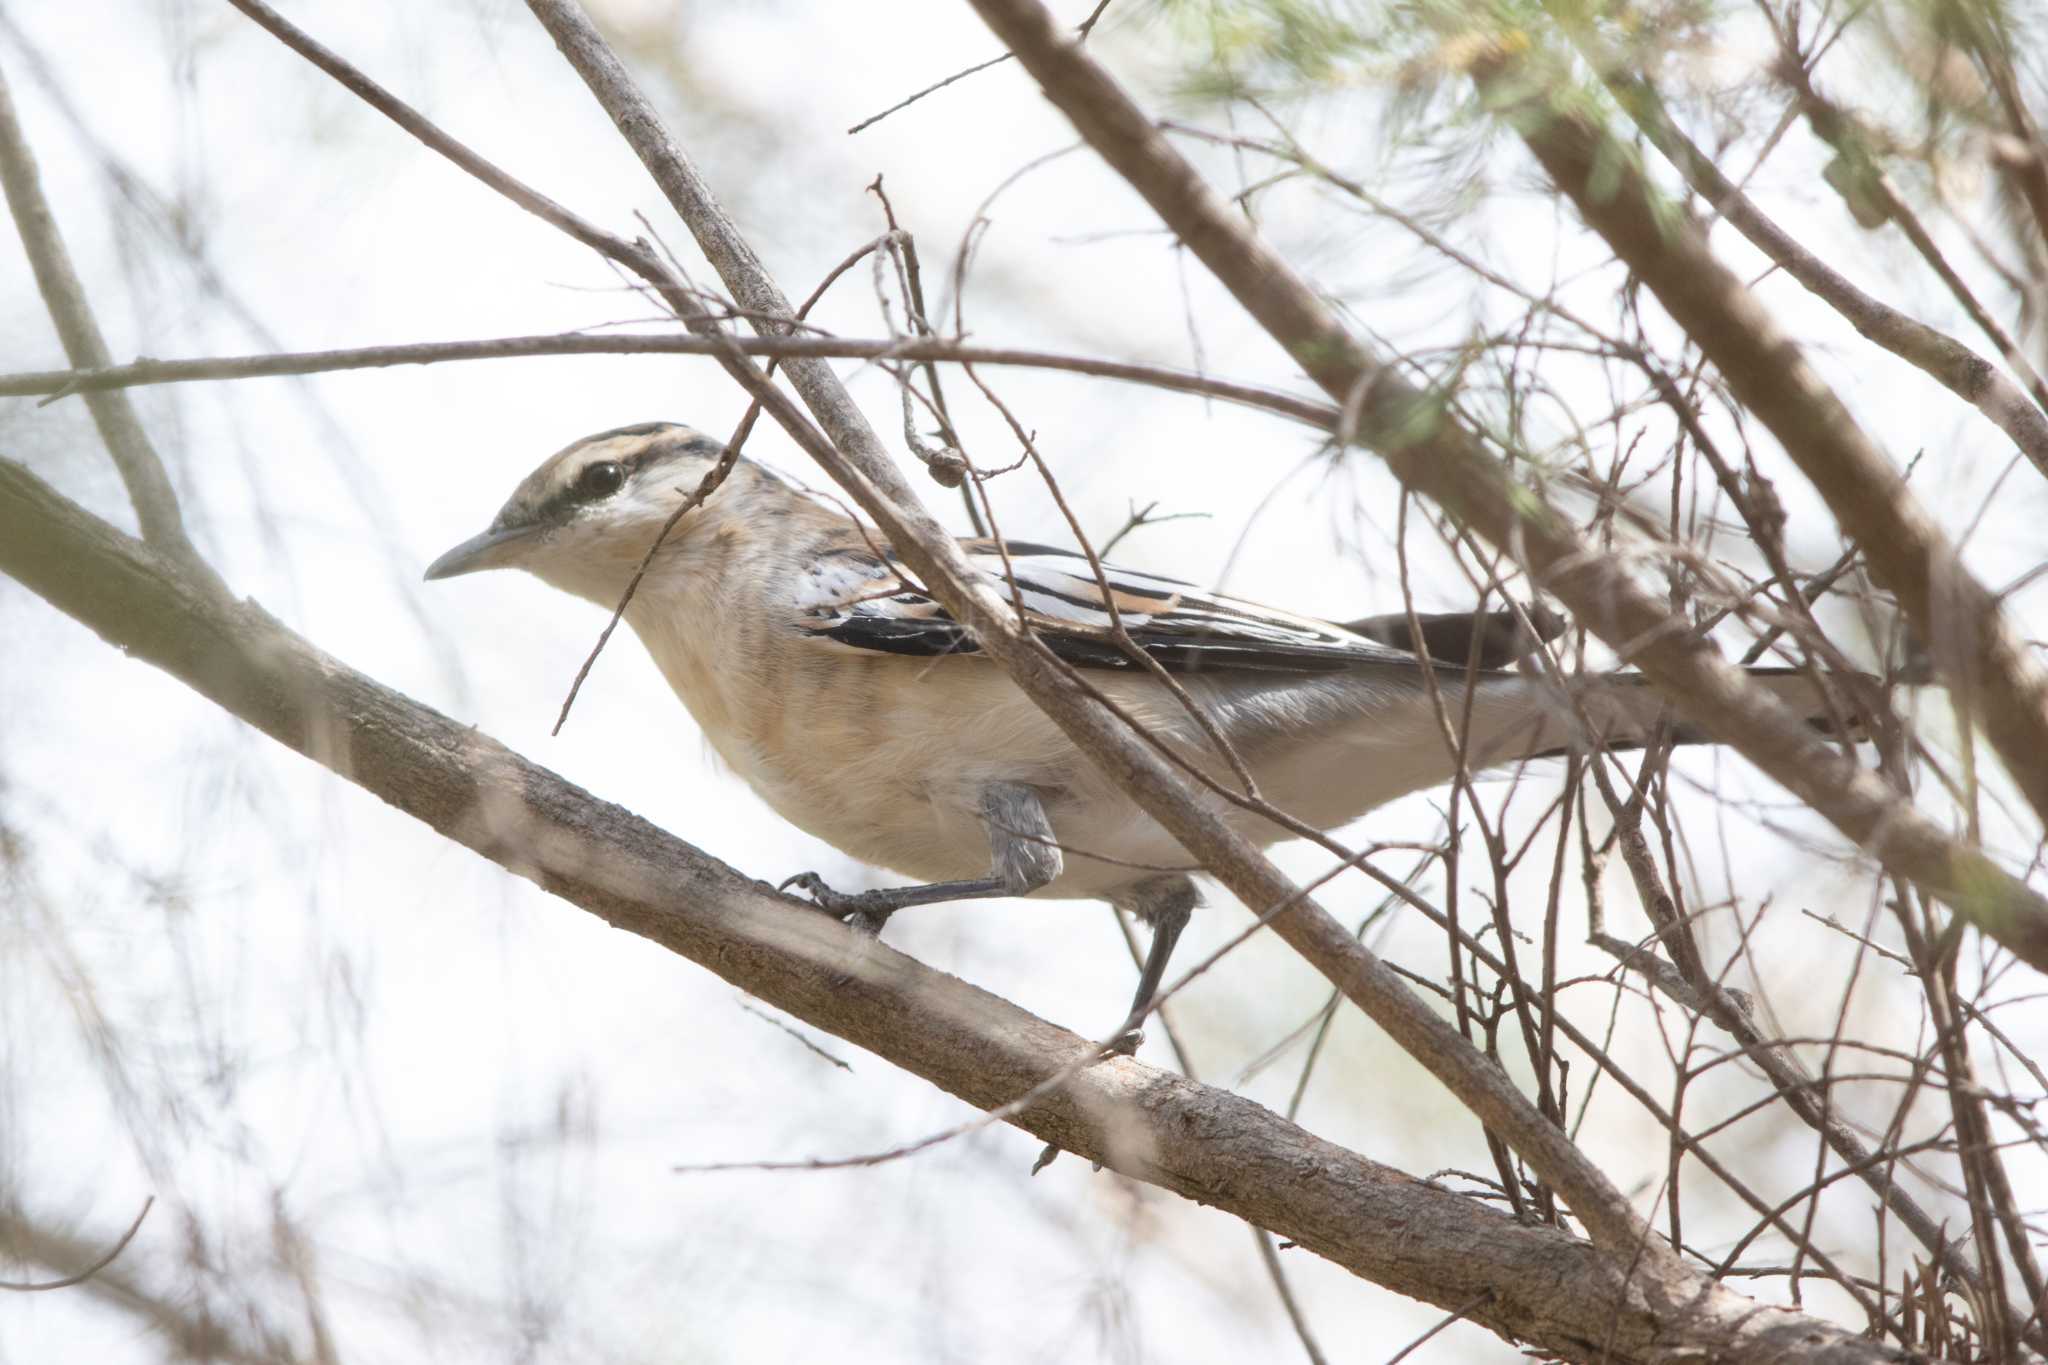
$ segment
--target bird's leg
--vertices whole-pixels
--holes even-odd
[[[1168,962],[1194,907],[1200,902],[1193,879],[1180,873],[1147,879],[1112,893],[1111,901],[1117,908],[1130,911],[1152,926],[1152,940],[1141,969],[1140,980],[1123,1030],[1111,1045],[1111,1051],[1132,1055],[1142,1040],[1141,1026],[1162,981]]]
[[[1143,963],[1135,996],[1122,1028],[1106,1049],[1106,1053],[1133,1056],[1143,1039],[1141,1025],[1150,1010],[1174,948],[1200,898],[1192,877],[1175,873],[1147,879],[1113,891],[1109,898],[1115,908],[1132,912],[1151,926],[1153,938]],[[1061,1153],[1057,1144],[1047,1143],[1032,1166],[1030,1174],[1037,1175]]]
[[[1029,894],[1056,879],[1064,863],[1037,790],[1019,783],[991,783],[983,792],[980,812],[991,846],[991,869],[988,877],[846,893],[832,889],[814,872],[801,873],[786,880],[779,889],[798,888],[808,893],[819,906],[870,933],[878,933],[890,915],[903,908],[948,901]]]

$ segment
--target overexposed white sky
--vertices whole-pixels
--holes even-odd
[[[273,744],[0,581],[0,826],[30,843],[0,919],[0,1190],[30,1217],[104,1243],[152,1192],[161,1202],[121,1264],[173,1297],[225,1281],[307,1340],[271,1258],[273,1209],[300,1225],[341,1359],[551,1360],[1197,1360],[1298,1354],[1241,1223],[1067,1158],[1032,1179],[1033,1140],[1002,1127],[884,1166],[813,1174],[673,1174],[675,1163],[854,1155],[959,1123],[961,1104],[830,1037],[827,1065],[707,972],[549,898]],[[138,392],[201,543],[232,585],[348,664],[482,729],[758,878],[815,868],[841,887],[887,880],[782,823],[717,764],[635,641],[613,641],[559,739],[547,733],[602,614],[512,574],[421,586],[419,570],[483,523],[544,455],[589,431],[661,417],[728,432],[745,404],[709,361],[594,357],[436,366]],[[293,350],[589,328],[651,319],[600,261],[446,165],[225,6],[208,0],[31,0],[6,7],[0,61],[116,358]],[[961,234],[1010,173],[1075,138],[1014,65],[980,73],[849,139],[846,127],[997,48],[964,4],[594,5],[792,297],[884,225],[866,186],[879,172],[942,297]],[[1118,558],[1269,601],[1338,618],[1397,608],[1391,480],[1368,458],[1300,472],[1247,530],[1251,506],[1317,449],[1311,432],[1218,405],[1056,375],[991,375],[1039,439],[1092,532],[1108,535],[1133,503],[1201,515],[1134,534]],[[995,202],[965,306],[976,339],[1156,361],[1293,386],[1291,367],[1084,151],[1034,170]],[[374,1],[284,11],[482,153],[590,219],[631,235],[637,211],[709,283],[653,185],[522,6]],[[1840,942],[1796,912],[1808,906],[1860,923],[1872,893],[1834,837],[1731,756],[1682,758],[1703,794],[1679,805],[1705,902],[1767,886],[1778,908],[1755,943],[1761,983],[1791,1035],[1831,1032],[1850,965]],[[1134,973],[1100,905],[1008,903],[908,912],[888,927],[895,946],[1086,1034],[1111,1025]],[[1407,349],[1457,343],[1512,313],[1435,268],[1397,228],[1344,216],[1305,189],[1268,200],[1266,229],[1365,324]],[[1939,464],[1921,492],[1953,529],[1975,516],[2007,454],[1983,423],[1773,279],[1760,283],[1895,456]],[[1312,1130],[1411,1171],[1491,1169],[1477,1125],[1365,1022],[1341,1018],[1301,1111]],[[1322,1003],[1320,980],[1263,938],[1190,987],[1174,1008],[1204,1078],[1284,1106],[1302,1050],[1248,1078],[1238,1074]],[[1452,229],[1539,288],[1568,277],[1596,314],[1618,281],[1507,149],[1483,164],[1505,192]],[[166,1348],[106,1301],[76,1292],[0,1298],[0,1360],[155,1360]],[[1939,326],[1952,310],[1900,268],[1902,247],[1848,228],[1796,140],[1755,186],[1772,209]],[[1441,1317],[1294,1250],[1284,1257],[1332,1359],[1380,1361]],[[121,525],[132,523],[81,403],[0,399],[0,447]],[[1092,42],[1159,109],[1218,122],[1171,90],[1180,37],[1151,7],[1115,4]],[[1665,1165],[1663,1133],[1604,1091],[1579,1136],[1647,1204]],[[2042,481],[2022,470],[1970,543],[1986,580],[2002,583],[2037,560]],[[6,370],[63,366],[18,251],[0,248]],[[1811,1135],[1759,1122],[1717,1147],[1781,1193],[1811,1176]],[[1318,151],[1371,170],[1375,93],[1299,126]],[[1838,541],[1795,475],[1775,467],[1796,563],[1824,567]],[[995,486],[1008,535],[1066,541],[1051,502],[1020,475]],[[1851,1035],[1913,1044],[1881,965],[1849,1005]],[[1870,1241],[1867,1201],[1847,1184],[1823,1207],[1820,1240],[1853,1259]],[[864,269],[816,317],[848,335],[881,333]],[[1748,1220],[1694,1169],[1699,1244],[1733,1237]],[[1632,998],[1617,1013],[1616,1055],[1662,1065],[1653,1016]],[[1442,974],[1439,935],[1398,918],[1383,948],[1414,971]],[[1431,837],[1441,793],[1376,813],[1370,838]],[[1189,963],[1239,929],[1243,911],[1216,892],[1181,949]],[[1460,1325],[1414,1359],[1506,1360],[1510,1347]],[[1727,1066],[1694,1085],[1689,1114],[1739,1106],[1754,1083]],[[845,365],[881,431],[901,427],[887,378]],[[1007,429],[953,387],[978,454],[1006,456]],[[1422,553],[1422,607],[1463,606],[1471,593]],[[751,451],[815,480],[777,431],[763,427]],[[1353,878],[1324,902],[1355,920],[1378,896]],[[1511,890],[1540,908],[1550,867],[1533,858]],[[1518,808],[1530,815],[1555,782],[1539,768]],[[1567,387],[1581,421],[1603,411],[1598,391]],[[1203,154],[1223,184],[1243,184],[1231,157]],[[1284,865],[1312,875],[1325,857],[1291,847]],[[110,165],[140,177],[144,200],[117,191]],[[2038,1009],[2006,1027],[2048,1043]],[[1607,969],[1574,943],[1570,971]]]

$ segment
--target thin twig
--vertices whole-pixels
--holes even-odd
[[[112,1264],[131,1243],[154,1204],[155,1195],[146,1196],[144,1203],[127,1229],[111,1248],[86,1269],[56,1280],[32,1282],[0,1281],[0,1290],[30,1293],[57,1290],[79,1285],[91,1279]]]
[[[959,81],[1012,59],[1013,54],[1005,52],[938,81],[914,93],[876,114],[869,116],[847,129],[848,135],[854,135],[926,97]],[[1079,36],[1084,42],[1111,1],[1100,0],[1095,9],[1076,27]]]
[[[727,479],[738,458],[740,445],[736,442],[727,446],[716,463],[664,522],[637,565],[609,619],[577,671],[560,707],[557,719],[550,732],[551,736],[558,736],[584,683],[634,597],[650,566],[672,531],[686,514],[702,504]]]
[[[745,996],[736,1001],[743,1011],[770,1024],[796,1041],[813,1054],[837,1068],[850,1073],[853,1069],[849,1063],[827,1051],[800,1031],[785,1021],[755,1006]]]
[[[1166,367],[1023,349],[984,346],[941,338],[854,339],[825,336],[735,335],[722,339],[693,335],[597,335],[562,333],[434,343],[414,343],[321,351],[170,360],[151,359],[72,370],[22,372],[0,375],[0,397],[46,395],[55,397],[148,385],[299,375],[401,365],[562,355],[631,354],[747,355],[777,359],[804,358],[979,364],[1060,371],[1139,384],[1269,411],[1321,429],[1334,429],[1336,408],[1258,385],[1236,383]]]
[[[1489,1290],[1480,1293],[1445,1317],[1386,1360],[1385,1365],[1396,1365],[1447,1328],[1462,1320],[1494,1297],[1493,1291]]]
[[[4,75],[0,75],[0,182],[47,309],[69,359],[75,369],[88,370],[109,366],[109,354],[48,202],[43,195],[36,163],[20,126]],[[122,393],[89,396],[90,411],[128,492],[145,540],[177,559],[215,589],[221,582],[190,542],[168,473],[130,400]]]

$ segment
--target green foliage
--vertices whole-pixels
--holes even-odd
[[[1201,62],[1190,67],[1186,79],[1188,92],[1211,98],[1225,98],[1255,92],[1303,91],[1343,84],[1352,79],[1356,63],[1376,56],[1381,41],[1364,22],[1368,7],[1313,0],[1169,0],[1164,8],[1176,21],[1189,45],[1200,52]]]

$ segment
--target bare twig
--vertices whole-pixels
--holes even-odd
[[[1105,558],[1113,554],[1116,546],[1132,532],[1147,526],[1159,525],[1178,520],[1207,519],[1210,514],[1201,512],[1185,512],[1154,515],[1160,504],[1156,499],[1140,509],[1133,503],[1125,522],[1101,544],[1098,553]]]
[[[35,160],[23,133],[4,77],[0,77],[0,182],[47,309],[67,355],[75,369],[99,369],[110,364],[108,352],[49,205],[43,195]],[[202,579],[219,582],[189,541],[171,481],[133,406],[124,394],[106,393],[87,399],[93,418],[126,487],[145,539],[191,565]]]
[[[956,72],[917,91],[885,109],[860,121],[846,130],[849,135],[857,134],[906,107],[959,81],[1009,60],[1010,54],[1004,53]]]
[[[745,1012],[768,1023],[796,1041],[808,1051],[840,1070],[851,1073],[853,1069],[849,1063],[829,1052],[787,1022],[755,1006],[744,996],[738,1000],[739,1007]]]
[[[178,360],[147,360],[88,369],[0,374],[0,397],[73,394],[148,385],[308,374],[402,365],[560,355],[617,354],[683,354],[717,356],[730,352],[769,358],[841,358],[880,361],[967,363],[1065,371],[1093,377],[1114,379],[1253,407],[1324,429],[1334,425],[1337,411],[1328,405],[1275,390],[1160,366],[958,342],[942,338],[846,339],[823,336],[734,336],[723,340],[689,335],[597,335],[566,333],[433,343],[415,343],[324,351]]]
[[[631,602],[652,563],[669,535],[686,514],[704,503],[729,475],[739,456],[740,443],[737,439],[727,445],[720,458],[663,523],[637,565],[611,615],[576,673],[560,707],[557,719],[550,731],[551,736],[559,734],[582,686]]]
[[[1458,1308],[1404,1346],[1386,1361],[1384,1365],[1396,1365],[1446,1329],[1469,1316],[1487,1301],[1487,1295],[1482,1293]]]
[[[150,1194],[145,1200],[131,1224],[111,1248],[89,1266],[79,1272],[55,1280],[28,1282],[0,1281],[0,1290],[19,1292],[44,1292],[72,1287],[92,1279],[114,1262],[131,1243],[154,1204],[155,1196]]]
[[[878,113],[864,119],[847,129],[848,135],[854,135],[928,96],[968,77],[1011,60],[1012,54],[1005,52],[953,74],[917,91]],[[1098,4],[1076,28],[1079,40],[1085,40],[1108,7],[1110,0],[1099,0]]]

